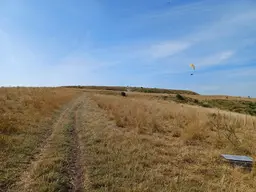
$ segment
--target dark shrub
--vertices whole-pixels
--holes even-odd
[[[176,94],[176,98],[179,100],[185,100],[185,98],[181,95],[180,94]]]
[[[127,96],[125,92],[121,92],[121,96],[126,97]]]

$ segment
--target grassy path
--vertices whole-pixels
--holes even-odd
[[[46,144],[41,148],[40,152],[31,163],[27,170],[21,176],[19,181],[16,186],[8,191],[22,191],[26,192],[31,191],[80,191],[79,183],[76,175],[78,169],[78,162],[79,152],[77,143],[76,128],[76,111],[81,103],[82,97],[81,97],[76,100],[68,107],[63,111],[58,120],[54,125],[52,134],[48,138]]]
[[[26,87],[22,88],[16,87],[18,88],[0,88],[0,191],[6,192],[19,180],[22,173],[27,170],[32,161],[34,161],[37,155],[47,142],[47,138],[51,135],[56,124],[62,113],[82,92],[71,89],[55,88],[28,88]]]

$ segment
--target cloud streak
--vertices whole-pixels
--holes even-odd
[[[168,42],[162,42],[151,46],[148,51],[150,56],[154,59],[159,59],[168,57],[176,54],[185,50],[189,48],[190,44],[191,43],[183,42],[175,42],[169,41],[171,42],[166,41]]]
[[[225,60],[226,61],[234,55],[236,53],[233,51],[229,50],[227,51],[223,51],[223,52],[212,55],[205,58],[203,58],[197,62],[197,66],[202,67],[208,66],[221,64],[225,64]]]

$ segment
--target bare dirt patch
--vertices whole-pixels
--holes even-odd
[[[83,191],[83,169],[81,165],[81,160],[82,162],[81,155],[80,144],[78,136],[78,127],[80,126],[78,120],[78,114],[79,106],[78,106],[73,115],[74,115],[73,120],[74,120],[73,125],[74,125],[72,131],[71,130],[72,144],[72,150],[70,158],[70,170],[71,174],[72,192],[79,192]]]

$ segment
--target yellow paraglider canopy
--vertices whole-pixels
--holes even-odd
[[[191,66],[195,71],[195,65],[194,64],[190,64],[190,68]]]
[[[190,67],[193,68],[194,72],[195,70],[195,65],[194,64],[190,64]],[[193,75],[193,73],[190,74]]]

